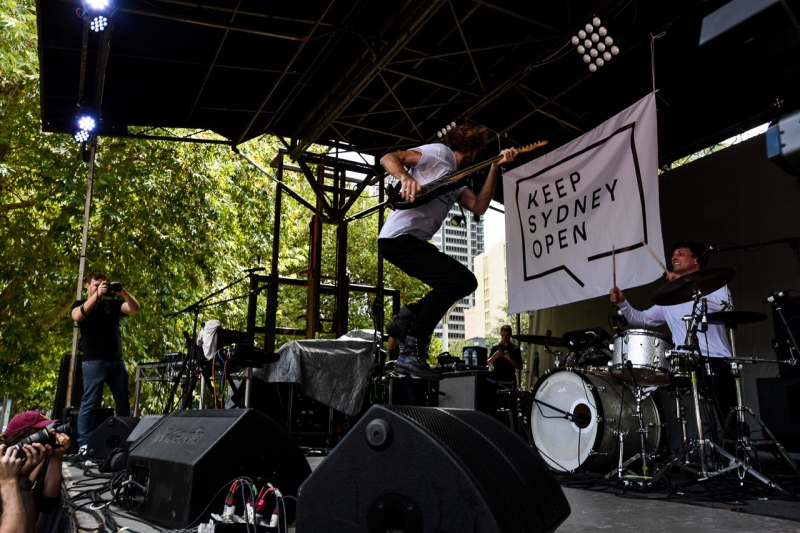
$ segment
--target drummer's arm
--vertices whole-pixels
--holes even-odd
[[[664,314],[663,307],[657,305],[643,311],[633,308],[627,300],[618,303],[618,307],[629,324],[635,327],[653,327],[665,324],[666,320]]]

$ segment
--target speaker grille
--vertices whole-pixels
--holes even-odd
[[[436,437],[446,446],[466,465],[475,477],[504,531],[524,531],[551,532],[569,515],[569,507],[565,497],[536,450],[530,447],[507,427],[485,414],[470,410],[421,408],[402,406],[395,406],[390,409],[414,421]]]

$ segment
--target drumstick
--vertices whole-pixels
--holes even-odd
[[[615,248],[613,244],[612,246],[612,252],[611,256],[612,260],[612,267],[613,283],[613,287],[617,287],[616,276],[615,255]]]
[[[653,250],[649,247],[647,243],[643,240],[642,243],[652,256],[654,258],[664,271],[666,275],[669,275],[669,272],[665,266],[660,260]]]

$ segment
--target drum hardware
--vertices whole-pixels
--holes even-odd
[[[604,480],[609,480],[616,476],[619,480],[625,484],[629,483],[631,478],[630,475],[640,483],[650,479],[650,467],[647,461],[653,461],[658,456],[647,452],[647,439],[649,435],[649,431],[648,427],[655,427],[656,424],[646,422],[643,410],[642,403],[649,395],[641,386],[633,385],[634,393],[636,401],[636,410],[631,416],[637,419],[639,427],[633,430],[639,437],[639,452],[623,462],[625,438],[629,431],[618,431],[620,452],[619,453],[619,463],[617,469],[612,471],[604,477]],[[641,476],[628,469],[628,466],[637,461],[641,461]]]
[[[676,305],[694,300],[697,304],[696,294],[709,294],[724,286],[734,278],[734,270],[727,268],[709,268],[687,274],[668,282],[657,289],[651,299],[654,304],[664,306]]]

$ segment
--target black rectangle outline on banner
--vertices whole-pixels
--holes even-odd
[[[641,174],[635,142],[635,121],[621,127],[607,137],[596,142],[580,151],[568,156],[530,176],[516,180],[515,200],[517,204],[517,211],[520,224],[520,232],[523,242],[523,263],[524,281],[541,278],[563,270],[582,287],[586,285],[564,265],[531,276],[527,276],[527,248],[524,243],[524,230],[519,203],[519,183],[532,179],[578,156],[603,144],[616,135],[630,129],[631,150],[642,210],[643,241],[648,243],[646,209]],[[627,252],[644,246],[640,242],[614,250],[616,254]],[[611,250],[588,257],[587,262],[610,256]]]

